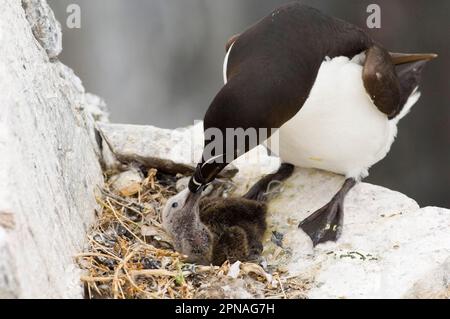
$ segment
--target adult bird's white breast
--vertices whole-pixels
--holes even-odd
[[[325,60],[320,67],[315,83],[306,102],[300,111],[279,129],[279,155],[285,161],[298,166],[322,169],[358,179],[367,176],[368,168],[385,157],[389,150],[397,133],[397,119],[389,120],[385,114],[378,110],[364,88],[362,77],[361,55],[350,60],[344,56]],[[409,104],[413,103],[418,100],[418,95],[409,100]]]

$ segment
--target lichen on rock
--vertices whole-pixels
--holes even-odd
[[[56,59],[62,51],[62,38],[61,25],[56,19],[53,12],[46,1],[47,0],[22,0],[22,5],[25,11],[26,17],[31,26],[32,31],[36,39],[45,50],[51,60]]]

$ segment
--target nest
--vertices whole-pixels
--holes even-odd
[[[100,206],[97,222],[88,234],[88,243],[86,251],[76,256],[76,260],[83,272],[81,279],[85,287],[86,298],[146,299],[151,298],[165,299],[180,298],[186,299],[195,298],[304,298],[304,293],[308,288],[309,283],[294,277],[285,277],[283,271],[275,269],[270,274],[259,265],[252,263],[236,263],[232,265],[227,261],[221,266],[201,266],[185,262],[186,257],[173,250],[171,239],[163,230],[161,224],[161,211],[167,199],[176,193],[175,187],[178,177],[160,173],[150,168],[142,182],[135,183],[120,191],[113,191],[110,182],[111,173],[106,175],[107,182],[97,199]]]

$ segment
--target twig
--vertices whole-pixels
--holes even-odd
[[[76,258],[93,257],[98,257],[113,258],[119,261],[121,260],[121,259],[111,254],[106,254],[90,252],[86,252],[88,253],[83,253],[77,254],[73,257]]]
[[[123,292],[121,288],[119,276],[119,273],[121,270],[132,257],[134,256],[135,252],[134,250],[128,254],[118,266],[116,269],[113,279],[113,291],[114,299],[117,299],[118,295],[118,290],[120,289],[123,296]]]
[[[280,286],[282,293],[284,297],[284,299],[288,299],[282,283],[278,274],[277,273],[276,278]]]
[[[81,281],[86,282],[108,282],[114,279],[114,276],[100,277],[82,276],[81,277]]]

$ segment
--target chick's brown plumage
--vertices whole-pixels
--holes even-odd
[[[200,219],[208,228],[213,236],[212,245],[212,263],[217,265],[221,264],[227,259],[231,262],[239,260],[250,260],[256,258],[262,251],[262,238],[267,227],[266,220],[267,208],[265,203],[243,198],[204,198],[199,205]]]

